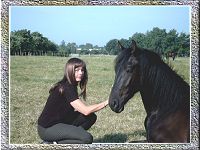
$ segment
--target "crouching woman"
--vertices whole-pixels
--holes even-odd
[[[41,139],[48,142],[55,142],[59,144],[89,144],[93,142],[93,136],[87,131],[96,121],[97,117],[94,112],[98,111],[102,109],[108,105],[108,100],[102,102],[97,104],[87,105],[78,97],[82,97],[85,101],[86,95],[86,87],[88,76],[85,62],[78,58],[70,58],[66,64],[65,69],[64,76],[62,80],[58,82],[50,89],[49,93],[50,93],[46,103],[42,112],[38,119],[38,133]],[[80,87],[80,95],[78,95],[78,87]]]

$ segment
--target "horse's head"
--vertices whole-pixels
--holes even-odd
[[[116,59],[115,70],[115,80],[110,94],[109,101],[109,105],[111,109],[115,112],[119,113],[124,110],[124,106],[130,98],[132,98],[135,92],[136,93],[139,89],[139,66],[137,57],[139,53],[139,50],[136,45],[135,41],[132,41],[132,46],[129,48],[125,48],[119,43],[120,46],[122,50],[120,54],[118,55]]]

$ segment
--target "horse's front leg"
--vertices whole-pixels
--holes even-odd
[[[149,121],[148,122],[149,116],[146,116],[144,123],[145,128],[146,132],[147,143],[148,141],[149,143],[149,132],[148,127],[149,129],[148,125]]]
[[[144,122],[145,129],[147,132],[147,123],[148,117],[147,115]]]
[[[146,117],[144,123],[146,131],[147,136],[147,140],[150,144],[152,141],[152,137],[153,123],[155,122],[157,113],[156,112],[155,110],[154,112],[150,113],[152,114],[148,116],[148,114]]]

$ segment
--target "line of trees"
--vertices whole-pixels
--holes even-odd
[[[11,32],[10,37],[10,51],[11,55],[41,55],[45,53],[51,52],[55,52],[57,51],[57,47],[56,44],[55,44],[49,40],[41,34],[37,32],[30,33],[32,32],[29,30],[23,29],[25,30],[13,31]]]
[[[169,52],[170,51],[174,52],[178,54],[178,56],[189,56],[190,54],[190,37],[188,34],[182,33],[178,34],[176,30],[173,29],[168,32],[167,33],[165,29],[160,29],[156,27],[151,31],[147,31],[145,34],[141,33],[137,33],[133,34],[133,36],[128,39],[124,39],[118,40],[126,47],[130,47],[131,41],[133,39],[134,39],[139,47],[148,49],[153,51],[159,54],[165,54]],[[114,54],[114,55],[118,54],[119,48],[119,47],[117,44],[118,39],[111,39],[106,45],[106,49],[109,53],[110,54]]]
[[[90,43],[83,44],[78,46],[75,42],[71,43],[67,43],[63,40],[60,45],[54,43],[40,33],[38,32],[32,32],[26,29],[16,31],[12,31],[10,35],[10,55],[43,55],[64,56],[68,56],[71,54],[92,54],[117,55],[120,49],[117,43],[119,40],[123,45],[125,47],[129,47],[133,38],[137,42],[138,46],[144,48],[149,49],[160,54],[168,53],[166,52],[171,51],[176,52],[180,56],[189,56],[190,50],[190,35],[183,33],[178,34],[176,30],[171,30],[167,33],[165,29],[160,29],[156,27],[151,31],[147,31],[145,34],[141,33],[136,33],[127,39],[112,39],[106,43],[105,47],[100,47],[97,45],[94,46]]]
[[[10,38],[10,54],[13,55],[42,55],[61,56],[68,56],[71,54],[108,54],[104,47],[100,47],[97,45],[93,46],[92,44],[88,43],[87,42],[84,46],[83,44],[79,46],[74,42],[70,43],[67,43],[63,40],[60,45],[58,45],[54,43],[40,33],[38,32],[30,32],[32,31],[25,29],[21,30],[15,31],[11,31]]]

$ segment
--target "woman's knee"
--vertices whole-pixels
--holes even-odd
[[[86,116],[82,114],[79,115],[77,119],[76,117],[76,119],[73,123],[73,125],[78,126],[76,127],[80,126],[86,130],[87,130],[96,122],[97,118],[96,114],[92,113]]]
[[[89,115],[89,117],[91,121],[91,122],[95,123],[97,119],[97,115],[94,113],[93,113]]]

